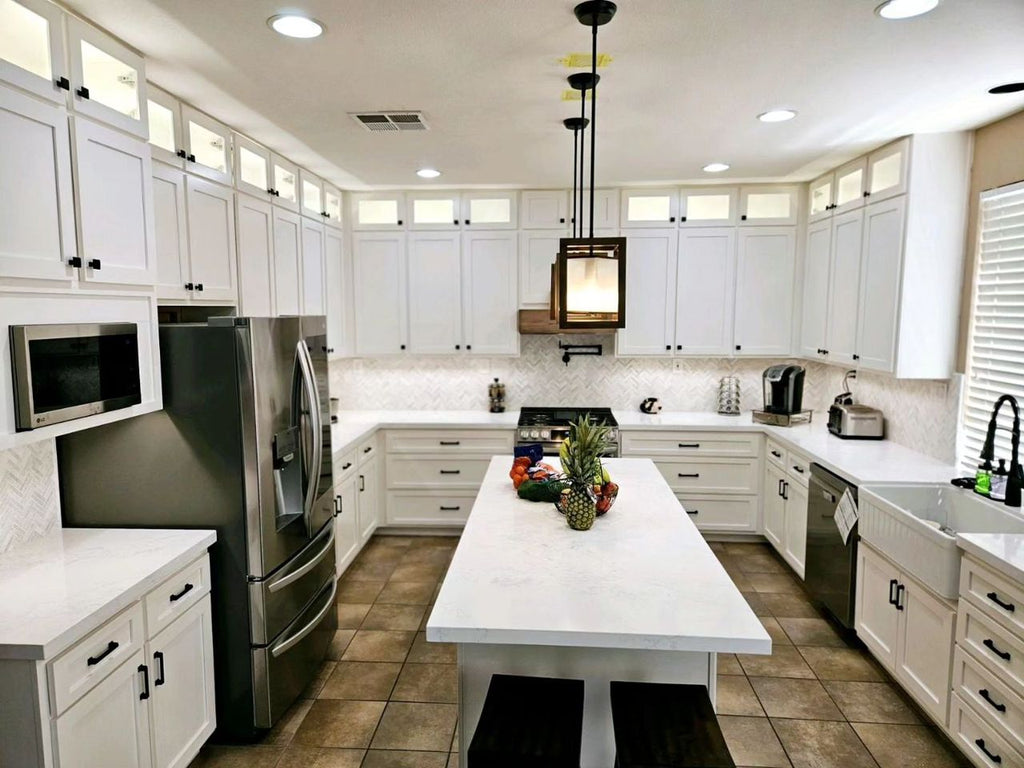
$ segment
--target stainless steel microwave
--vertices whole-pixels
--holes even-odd
[[[141,402],[138,327],[134,323],[10,325],[11,354],[17,431],[25,431],[130,406]]]

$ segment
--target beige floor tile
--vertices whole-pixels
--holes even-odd
[[[396,567],[394,563],[366,561],[355,562],[346,570],[344,575],[346,580],[355,581],[386,581]]]
[[[737,571],[732,571],[726,570],[735,587],[742,591],[755,591],[752,583],[747,574]]]
[[[779,621],[772,617],[760,617],[760,621],[768,633],[773,643],[773,647],[784,645],[794,645],[784,630]]]
[[[340,661],[320,692],[318,698],[376,701],[387,701],[403,666],[398,662],[352,662]]]
[[[376,598],[377,603],[420,605],[426,605],[431,602],[437,586],[436,581],[416,582],[408,582],[390,581]]]
[[[451,704],[389,702],[373,739],[372,748],[379,749],[429,751],[445,751],[449,748],[457,717],[457,705]]]
[[[752,591],[741,591],[741,593],[754,613],[760,617],[766,617],[772,615],[764,600],[765,595]]]
[[[295,736],[293,745],[355,749],[364,749],[368,747],[385,707],[385,702],[363,701],[348,701],[329,699],[319,699],[314,703]]]
[[[447,768],[459,768],[459,753],[453,753],[449,755],[449,759],[447,764]]]
[[[795,618],[820,618],[819,612],[803,594],[776,593],[762,593],[760,597],[765,608],[776,618],[790,617]]]
[[[406,582],[437,582],[445,572],[445,565],[432,563],[407,563],[398,565],[390,575],[390,580]]]
[[[843,721],[843,716],[819,681],[815,680],[769,677],[750,677],[750,683],[767,715],[772,718],[792,718]]]
[[[737,764],[754,768],[790,768],[790,763],[768,719],[760,717],[719,716],[719,722],[732,757]]]
[[[416,541],[420,537],[392,535],[385,533],[378,533],[372,538],[372,543],[377,546],[407,547]]]
[[[360,768],[365,752],[360,749],[343,749],[300,746],[296,745],[285,749],[276,768]]]
[[[397,701],[452,703],[458,703],[458,673],[457,666],[452,664],[437,664],[405,663],[394,689],[391,699]]]
[[[336,661],[340,659],[344,653],[355,634],[356,629],[338,629],[335,633],[327,652],[327,658]]]
[[[363,620],[361,627],[370,630],[404,630],[413,631],[417,630],[425,613],[425,606],[419,605],[402,605],[375,603],[370,609]]]
[[[803,597],[804,593],[799,582],[789,574],[779,573],[748,573],[747,577],[754,590],[759,593],[789,594]]]
[[[863,723],[916,724],[921,722],[914,709],[891,684],[883,682],[825,681],[823,684],[848,721]]]
[[[849,724],[842,722],[807,720],[772,719],[772,723],[795,768],[877,768],[876,763]]]
[[[774,555],[766,552],[758,552],[737,558],[739,569],[746,573],[769,573],[784,574],[790,572],[789,567]]]
[[[371,604],[375,601],[387,582],[382,580],[353,581],[346,578],[339,582],[338,588],[337,603],[352,603]]]
[[[358,629],[366,615],[372,607],[372,604],[337,603],[337,608],[339,629]]]
[[[336,665],[336,661],[330,660],[322,663],[317,673],[307,687],[300,696],[300,698],[307,699],[315,699],[325,683],[332,673]]]
[[[400,562],[401,565],[421,564],[446,565],[452,556],[454,549],[450,547],[435,546],[433,547],[415,547],[411,547],[403,556]]]
[[[293,737],[312,705],[312,699],[304,699],[300,698],[285,712],[271,730],[259,741],[262,746],[286,746],[291,742]]]
[[[416,633],[415,639],[406,661],[414,663],[449,663],[453,664],[457,662],[457,648],[456,644],[427,642],[425,632],[421,631]],[[723,657],[719,656],[720,664]]]
[[[725,543],[716,541],[707,542],[709,547],[714,553],[719,554],[725,553]]]
[[[847,644],[827,620],[819,618],[803,618],[781,617],[778,622],[794,644],[801,646],[847,647]]]
[[[968,761],[948,748],[930,727],[918,725],[874,724],[855,723],[851,725],[873,756],[881,768],[958,768],[969,765]]]
[[[717,715],[735,715],[763,717],[765,713],[747,678],[740,675],[720,675],[717,678],[716,709]]]
[[[745,673],[750,676],[771,676],[814,679],[814,673],[794,646],[774,646],[770,655],[755,655],[739,654],[738,659]]]
[[[357,557],[355,562],[373,564],[386,564],[395,565],[404,557],[408,550],[408,547],[393,547],[368,544]]]
[[[410,631],[364,630],[358,630],[352,640],[342,658],[346,661],[383,661],[404,662],[415,637],[415,633]]]
[[[445,768],[448,757],[448,752],[403,751],[387,750],[369,750],[361,768]]]
[[[726,542],[724,548],[726,553],[731,556],[736,556],[747,557],[752,555],[765,554],[771,553],[772,551],[768,544],[763,542]]]
[[[884,681],[884,676],[875,663],[868,657],[867,653],[858,649],[844,648],[798,647],[799,651],[820,680],[871,681]]]
[[[745,674],[735,654],[718,654],[717,659],[717,673],[720,675],[743,675]]]
[[[282,747],[207,745],[190,765],[190,768],[275,768],[283,750]]]

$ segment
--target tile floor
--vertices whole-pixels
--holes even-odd
[[[280,722],[259,744],[243,747],[207,746],[190,768],[458,768],[455,648],[426,642],[423,628],[457,539],[377,536],[366,546],[339,586],[339,631],[317,679]],[[722,729],[737,765],[746,768],[948,768],[967,764],[864,651],[848,645],[805,597],[800,584],[766,544],[713,543],[712,548],[774,640],[772,656],[719,656],[718,709]]]

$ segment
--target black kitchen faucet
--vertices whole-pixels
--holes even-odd
[[[1020,411],[1017,400],[1009,395],[1002,395],[995,403],[988,427],[986,439],[979,458],[992,462],[995,458],[994,451],[995,434],[997,427],[997,418],[1003,404],[1010,403],[1014,416],[1011,438],[1012,453],[1005,497],[1005,505],[1013,507],[1020,507],[1024,477],[1019,460],[1020,430]]]

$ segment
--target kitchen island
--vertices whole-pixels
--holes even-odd
[[[614,751],[609,698],[610,680],[706,684],[714,702],[717,652],[769,654],[772,646],[767,633],[683,509],[653,462],[646,459],[610,459],[603,462],[620,489],[616,505],[587,532],[572,531],[553,505],[519,500],[508,476],[512,457],[493,457],[427,625],[427,641],[456,643],[459,651],[461,751],[466,755],[493,673],[576,678],[586,681],[582,768],[613,765]]]

